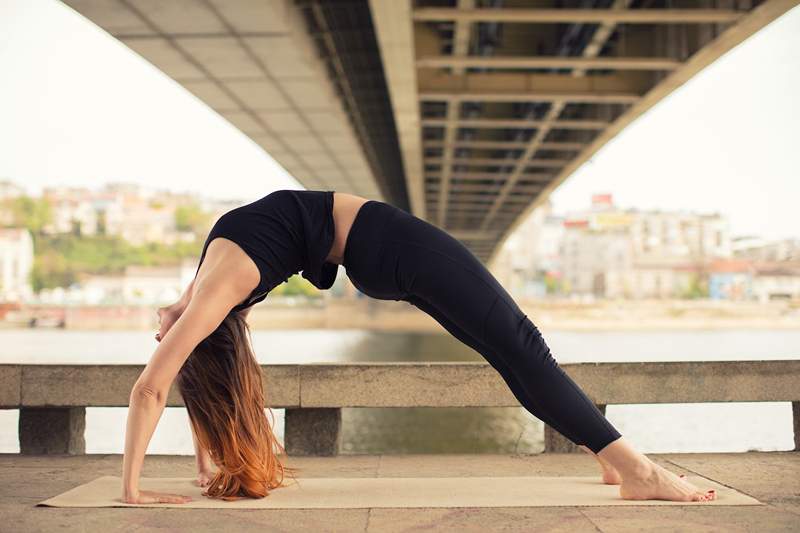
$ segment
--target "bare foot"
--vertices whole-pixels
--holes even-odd
[[[712,489],[704,492],[684,479],[648,459],[636,475],[632,475],[622,480],[620,487],[620,495],[623,499],[634,500],[654,500],[687,501],[708,501],[716,499],[716,492]]]
[[[605,484],[616,485],[620,485],[622,482],[622,478],[616,469],[612,466],[608,465],[609,466],[603,466],[602,479]]]
[[[602,479],[603,483],[613,485],[619,485],[622,481],[622,477],[616,469],[609,463],[593,452],[587,447],[583,445],[579,445],[579,447],[594,457],[598,462],[602,470]]]

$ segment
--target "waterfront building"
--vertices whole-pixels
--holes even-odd
[[[0,228],[0,302],[19,302],[31,299],[33,292],[31,278],[31,273],[33,268],[34,254],[33,240],[29,231],[24,228]]]
[[[552,213],[552,203],[548,200],[541,206],[535,209],[531,213],[506,240],[503,244],[491,266],[491,271],[509,291],[518,296],[543,297],[547,292],[548,278],[556,278],[560,276],[561,266],[561,246],[564,234],[563,217]]]
[[[562,250],[563,279],[565,291],[574,294],[587,294],[604,298],[663,298],[680,297],[692,292],[693,288],[704,282],[708,264],[717,259],[731,257],[732,251],[728,219],[718,213],[701,214],[684,211],[621,209],[614,206],[612,194],[594,194],[589,209],[567,213],[564,223],[565,229]]]
[[[752,297],[753,282],[756,271],[755,267],[751,261],[735,259],[713,261],[708,267],[708,286],[709,298],[714,299],[737,300],[746,300]]]
[[[768,262],[756,264],[755,270],[756,274],[752,282],[751,294],[753,298],[761,302],[766,302],[772,300],[793,300],[800,303],[800,261],[786,261],[782,262]]]

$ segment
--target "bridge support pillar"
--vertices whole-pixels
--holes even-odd
[[[298,455],[329,456],[338,455],[341,444],[341,408],[287,408],[285,415],[284,447],[288,455]]]
[[[800,451],[800,401],[793,401],[792,404],[793,419],[794,437],[794,451]]]
[[[20,453],[32,455],[37,454],[60,454],[79,455],[85,453],[85,441],[84,437],[85,423],[85,407],[21,407],[19,414],[19,423],[18,427],[19,435]]]
[[[575,453],[582,452],[581,449],[559,433],[546,424],[545,423],[544,436],[545,453]],[[599,404],[597,407],[605,416],[606,409],[606,405]]]

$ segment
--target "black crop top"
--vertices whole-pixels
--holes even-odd
[[[302,276],[319,289],[327,289],[331,287],[337,275],[338,264],[325,261],[334,241],[335,229],[333,214],[333,191],[297,190],[284,189],[275,191],[253,202],[233,209],[221,215],[212,227],[204,244],[196,274],[205,256],[208,245],[215,237],[224,237],[236,243],[257,264],[261,277],[260,282],[245,302],[236,305],[232,310],[237,311],[262,301],[273,288],[284,282],[292,275],[302,270]]]

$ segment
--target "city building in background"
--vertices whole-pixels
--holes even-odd
[[[196,234],[180,226],[177,212],[197,203],[198,199],[193,195],[148,189],[135,184],[112,183],[97,191],[80,187],[54,187],[44,188],[42,196],[52,208],[52,222],[44,227],[44,232],[50,234],[71,233],[90,236],[98,235],[119,236],[129,243],[136,245],[151,242],[174,244],[178,242],[193,242],[196,238]],[[211,211],[210,215],[215,218],[227,209],[228,202],[218,202],[210,207],[207,200],[203,209]]]
[[[727,218],[720,213],[627,209],[616,207],[611,194],[594,194],[587,209],[555,214],[549,200],[530,213],[507,239],[491,269],[514,297],[536,298],[627,299],[707,298],[714,300],[768,300],[800,298],[800,239],[769,241],[753,235],[732,236]],[[97,190],[79,187],[47,187],[39,198],[32,198],[10,180],[0,182],[0,224],[6,227],[0,231],[0,301],[49,305],[159,305],[175,301],[196,273],[200,245],[211,226],[223,213],[245,202],[212,200],[191,194],[155,190],[128,183],[110,183]],[[342,275],[326,298],[354,298],[357,292]],[[103,261],[117,261],[117,250],[102,250],[110,246],[119,246],[126,259],[111,266]],[[34,271],[41,267],[52,279],[34,281]],[[183,247],[166,262],[158,254]],[[95,269],[76,272],[90,262]],[[86,251],[76,245],[86,239]]]
[[[758,236],[743,236],[733,239],[732,245],[735,255],[740,258],[766,262],[773,261],[780,262],[793,261],[795,262],[800,261],[800,239],[785,239],[773,241],[768,241]]]
[[[492,268],[494,275],[501,279],[508,291],[519,296],[542,297],[552,291],[548,288],[558,281],[561,270],[561,244],[565,233],[564,218],[552,212],[552,204],[548,199],[543,205],[532,212],[507,239]]]
[[[628,209],[616,208],[611,194],[594,194],[587,209],[555,216],[549,203],[534,210],[505,243],[494,268],[495,274],[520,296],[568,295],[576,297],[637,299],[654,298],[702,298],[734,300],[800,299],[800,240],[792,239],[773,242],[751,236],[733,237],[726,217],[718,213]]]
[[[130,183],[109,183],[98,189],[79,187],[46,187],[38,197],[28,196],[23,188],[10,180],[0,182],[0,302],[52,305],[116,305],[161,304],[177,300],[194,275],[198,259],[193,251],[198,248],[214,221],[225,212],[245,202],[234,200],[218,200],[154,189]],[[184,244],[191,245],[163,264],[158,251]],[[39,288],[33,280],[37,259],[43,273],[39,272]],[[105,262],[112,259],[118,263],[112,265]],[[84,268],[91,263],[94,269]]]
[[[34,249],[32,236],[28,230],[23,228],[0,228],[0,302],[15,302],[32,298],[33,293],[30,276],[34,260]]]

